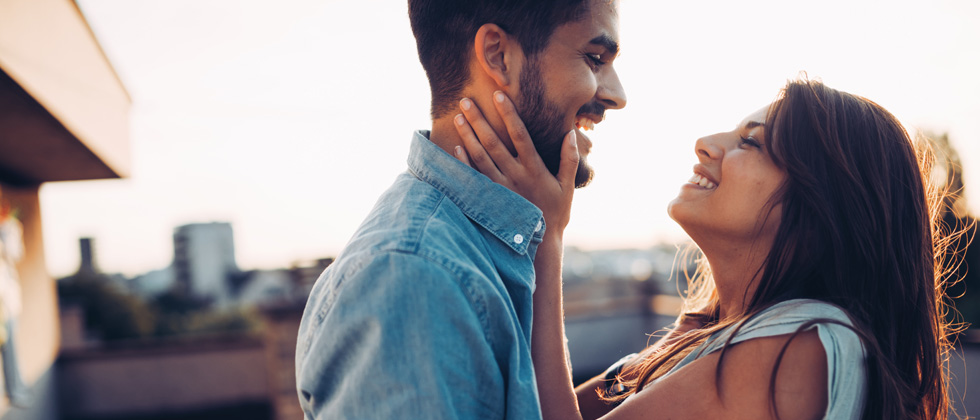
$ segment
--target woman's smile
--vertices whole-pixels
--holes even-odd
[[[704,165],[698,164],[694,166],[694,174],[685,186],[694,186],[709,190],[714,190],[720,184],[716,177],[712,176]]]
[[[695,153],[699,161],[693,168],[693,175],[682,187],[678,196],[671,203],[667,211],[703,249],[712,247],[700,242],[706,238],[724,238],[725,243],[756,240],[761,232],[772,233],[773,229],[759,229],[764,225],[771,225],[779,219],[768,217],[771,199],[785,179],[785,173],[775,166],[768,153],[765,123],[768,107],[764,107],[746,118],[731,131],[714,134],[698,139],[695,145]],[[720,188],[724,177],[725,188]]]

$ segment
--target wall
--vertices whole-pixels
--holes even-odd
[[[964,419],[966,414],[973,418],[980,416],[980,383],[976,382],[980,379],[980,342],[966,342],[958,346],[950,361],[951,385],[950,396],[957,413]]]
[[[112,178],[124,176],[130,172],[128,115],[130,99],[73,0],[0,0],[0,181],[0,197],[18,211],[24,234],[24,258],[17,264],[23,309],[18,319],[14,342],[22,375],[34,395],[33,407],[12,409],[6,399],[0,396],[0,415],[4,419],[48,419],[57,416],[54,363],[57,354],[59,330],[55,285],[45,269],[37,185],[49,181]]]
[[[266,369],[267,360],[262,341],[254,338],[230,338],[226,340],[200,341],[167,344],[157,343],[118,349],[91,349],[63,353],[57,364],[58,390],[62,415],[66,418],[133,417],[164,413],[176,413],[205,410],[212,407],[244,405],[252,403],[268,403],[269,381]]]
[[[302,419],[303,413],[299,403],[296,386],[295,365],[296,342],[304,305],[301,301],[297,304],[285,304],[281,306],[266,308],[264,312],[266,319],[265,337],[267,361],[270,374],[270,400],[273,404],[274,419],[279,420]]]
[[[88,176],[80,165],[103,165],[111,171],[95,176],[99,178],[125,176],[130,172],[129,111],[131,100],[74,1],[66,0],[0,0],[0,67],[50,114],[97,158],[84,160],[81,156],[62,156],[46,165],[41,159],[36,164],[46,166],[46,173],[58,172],[58,164],[72,164],[68,179],[83,179]],[[20,138],[15,141],[25,141],[29,138]]]

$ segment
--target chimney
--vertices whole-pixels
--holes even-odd
[[[93,238],[79,238],[81,261],[78,272],[84,272],[93,273],[97,272],[93,254],[92,245]]]

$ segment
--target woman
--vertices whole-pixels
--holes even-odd
[[[930,159],[917,149],[897,119],[872,101],[826,87],[821,82],[791,81],[773,104],[747,117],[735,130],[698,139],[695,148],[698,161],[691,179],[669,206],[669,215],[688,233],[703,254],[679,319],[660,341],[612,366],[609,371],[573,389],[565,353],[561,303],[561,264],[562,232],[568,221],[578,155],[575,130],[566,136],[559,173],[553,177],[542,164],[511,102],[499,93],[493,102],[506,125],[518,157],[512,157],[474,106],[456,121],[467,154],[457,147],[457,157],[538,205],[546,215],[547,231],[537,254],[532,349],[544,418],[663,419],[709,418],[744,419],[947,418],[948,414],[946,366],[949,326],[944,322],[942,244],[938,222],[940,197],[924,180]]]

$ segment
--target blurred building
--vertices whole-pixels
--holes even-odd
[[[284,420],[302,417],[295,388],[294,359],[297,332],[307,296],[316,278],[333,260],[326,258],[295,265],[287,269],[247,271],[237,277],[242,287],[229,300],[229,308],[198,307],[197,316],[220,314],[225,310],[252,308],[259,322],[252,330],[230,329],[206,331],[188,331],[158,335],[107,339],[99,331],[105,325],[87,323],[85,305],[62,287],[61,330],[61,352],[56,364],[57,412],[62,420],[188,420],[203,419]],[[97,271],[97,263],[85,249],[91,245],[91,240],[82,240],[83,255],[89,255],[91,259],[82,263],[78,273],[93,271],[93,277],[115,288],[112,278]],[[119,287],[120,291],[139,297],[138,290]],[[111,311],[115,320],[127,316],[122,311]],[[112,301],[106,300],[98,308],[106,308]],[[77,275],[65,282],[80,281]],[[99,310],[91,313],[99,317]]]
[[[175,277],[173,265],[164,268],[150,271],[129,280],[127,285],[131,293],[140,296],[147,297],[159,295],[171,289],[174,285]]]
[[[173,265],[178,289],[192,296],[208,299],[220,306],[229,304],[231,300],[233,279],[240,271],[236,263],[233,238],[233,231],[230,223],[220,222],[191,224],[176,227],[174,234],[174,258]]]
[[[46,271],[38,193],[42,184],[48,182],[126,177],[130,172],[128,115],[131,100],[75,3],[68,0],[0,0],[0,202],[22,226],[22,256],[15,266],[22,309],[16,318],[17,328],[10,341],[18,356],[16,363],[32,398],[22,407],[12,407],[9,399],[0,396],[0,419],[48,419],[57,417],[52,366],[58,351],[59,325],[54,281]]]

